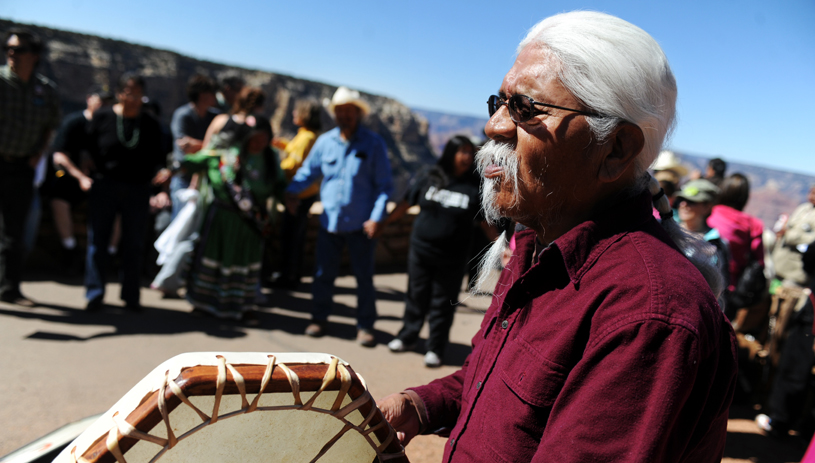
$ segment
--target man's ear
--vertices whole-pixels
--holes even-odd
[[[606,143],[608,151],[605,151],[603,160],[598,173],[598,180],[604,183],[610,183],[619,179],[633,164],[644,147],[644,136],[640,127],[629,122],[622,122],[613,132]]]

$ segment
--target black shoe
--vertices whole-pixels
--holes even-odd
[[[88,301],[85,311],[90,312],[96,312],[100,311],[103,307],[103,297],[99,297]]]
[[[305,331],[305,335],[312,337],[317,338],[321,337],[325,335],[327,330],[327,321],[312,320],[312,321],[307,327]]]
[[[357,343],[364,347],[372,348],[376,346],[377,344],[374,331],[371,329],[358,329],[356,339]]]
[[[241,322],[246,326],[252,327],[256,327],[260,325],[260,320],[256,311],[250,310],[243,313],[241,317]]]

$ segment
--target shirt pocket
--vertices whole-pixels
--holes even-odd
[[[354,149],[346,156],[346,168],[350,177],[362,176],[362,178],[370,178],[371,172],[370,166],[371,164],[370,156],[365,149]]]
[[[322,175],[325,177],[330,178],[338,176],[340,171],[342,167],[341,156],[336,153],[331,153],[323,156],[321,164]]]
[[[483,392],[487,395],[489,407],[496,411],[495,415],[488,417],[482,421],[483,442],[496,461],[527,462],[531,460],[537,450],[539,443],[553,405],[563,386],[566,378],[565,368],[545,358],[522,338],[517,338],[508,343],[501,353],[496,363],[496,380]]]

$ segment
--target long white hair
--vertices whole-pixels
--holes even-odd
[[[643,173],[656,158],[666,137],[674,126],[677,91],[676,82],[667,59],[658,43],[647,33],[633,24],[608,14],[589,11],[575,11],[549,17],[536,24],[518,46],[518,53],[531,44],[542,46],[553,54],[559,62],[558,76],[561,83],[590,110],[607,117],[586,117],[596,139],[602,142],[622,120],[637,124],[644,134],[645,145],[636,162],[637,173]]]

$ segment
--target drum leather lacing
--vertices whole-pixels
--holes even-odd
[[[223,356],[217,355],[219,360],[214,407],[210,417],[190,402],[176,382],[169,378],[169,371],[166,372],[158,394],[158,407],[167,431],[167,438],[158,437],[138,430],[123,418],[118,416],[118,412],[113,415],[114,426],[109,430],[106,441],[107,448],[119,463],[127,463],[119,446],[119,438],[128,437],[149,442],[164,447],[150,462],[156,461],[167,451],[173,448],[178,442],[206,426],[215,424],[218,420],[256,411],[293,410],[313,411],[328,414],[342,421],[345,426],[325,444],[317,455],[310,462],[315,462],[328,452],[333,445],[348,431],[354,430],[361,434],[375,451],[380,461],[386,461],[404,456],[404,449],[397,453],[383,453],[387,447],[396,436],[392,428],[384,442],[377,446],[369,435],[387,424],[384,419],[374,426],[366,428],[378,410],[376,406],[372,406],[371,410],[359,425],[355,425],[346,419],[347,415],[373,400],[361,376],[359,378],[365,387],[365,393],[342,408],[342,403],[352,385],[352,377],[346,367],[334,356],[323,378],[322,386],[304,404],[301,400],[299,378],[296,373],[282,363],[278,363],[274,355],[270,355],[261,383],[260,390],[251,403],[247,400],[244,378]],[[193,409],[202,420],[202,424],[177,437],[173,433],[165,396],[168,385],[173,394],[184,404]],[[286,375],[291,388],[294,405],[259,407],[259,401],[271,378],[275,367],[280,368]],[[227,370],[230,372],[241,396],[242,409],[221,416],[218,415],[220,403],[227,380]],[[314,403],[319,396],[336,378],[339,373],[341,387],[331,409],[314,408]],[[70,452],[72,463],[88,462],[85,458],[75,456],[76,446]]]

